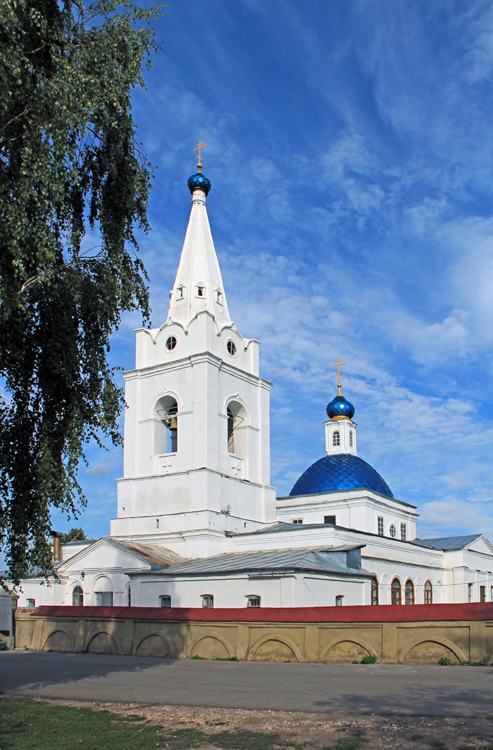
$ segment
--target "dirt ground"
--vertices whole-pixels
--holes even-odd
[[[227,731],[234,732],[245,730],[277,735],[276,744],[272,747],[284,750],[325,750],[333,747],[342,739],[361,733],[360,750],[386,750],[391,747],[406,750],[470,750],[478,748],[493,750],[493,717],[471,718],[449,717],[356,715],[347,713],[329,714],[192,707],[46,700],[51,704],[89,707],[98,710],[105,710],[118,715],[136,715],[169,731],[181,729],[199,730],[210,735],[210,743],[201,750],[214,750],[214,734]]]

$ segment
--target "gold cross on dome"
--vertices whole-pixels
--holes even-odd
[[[337,367],[338,375],[339,385],[340,387],[340,382],[343,377],[340,372],[340,367],[346,365],[339,357],[336,361],[336,364],[332,365],[332,367]]]
[[[201,149],[207,147],[207,144],[203,144],[200,140],[199,143],[197,147],[192,150],[197,151],[198,151],[198,168],[202,168]]]

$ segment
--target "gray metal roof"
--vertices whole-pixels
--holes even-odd
[[[373,577],[370,572],[354,567],[348,567],[346,561],[352,551],[357,552],[363,545],[348,545],[334,548],[294,549],[254,552],[224,554],[208,558],[191,560],[184,563],[179,563],[163,569],[157,566],[152,567],[154,572],[171,577],[177,576],[223,574],[236,572],[259,573],[283,573],[289,571],[307,571],[348,576]]]
[[[462,549],[468,546],[468,545],[482,536],[481,534],[473,534],[469,535],[427,539],[421,539],[415,540],[421,545],[445,551]]]

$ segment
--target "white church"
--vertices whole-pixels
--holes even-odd
[[[135,369],[125,373],[124,475],[118,482],[117,511],[107,538],[53,546],[59,579],[47,585],[35,577],[23,581],[18,606],[60,605],[235,608],[252,607],[298,607],[389,604],[400,605],[493,601],[493,547],[482,534],[421,540],[416,539],[417,508],[394,497],[384,479],[357,454],[357,424],[353,421],[354,407],[342,396],[340,380],[337,394],[328,406],[325,426],[325,455],[304,471],[287,497],[278,497],[270,482],[270,383],[259,375],[259,341],[244,338],[231,320],[208,219],[206,201],[212,183],[199,171],[188,180],[193,203],[166,321],[160,329],[137,329]]]

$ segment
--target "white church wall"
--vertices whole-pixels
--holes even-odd
[[[249,596],[260,596],[261,606],[276,607],[335,606],[337,596],[344,595],[344,605],[360,605],[365,603],[365,583],[364,579],[344,580],[337,576],[327,577],[299,573],[268,577],[256,577],[245,574],[230,575],[222,577],[214,576],[199,579],[195,577],[174,579],[142,576],[132,578],[132,602],[134,606],[160,606],[160,596],[171,596],[171,607],[202,607],[202,595],[212,595],[214,599],[214,608],[238,608],[247,607]]]
[[[27,579],[22,581],[20,589],[17,592],[19,596],[17,604],[18,607],[27,607],[29,603],[28,600],[34,601],[34,606],[45,606],[62,605],[64,601],[66,582],[62,580],[59,582],[53,580],[48,583],[40,579]]]
[[[394,526],[396,538],[401,539],[401,524],[405,525],[406,540],[413,540],[416,536],[416,524],[417,514],[414,509],[395,500],[364,490],[347,490],[292,497],[278,498],[277,503],[277,515],[279,520],[290,523],[295,519],[302,519],[304,524],[319,524],[324,523],[324,517],[328,515],[336,515],[336,524],[344,527],[372,533],[378,533],[378,517],[383,519],[384,536],[390,537],[390,526]]]

